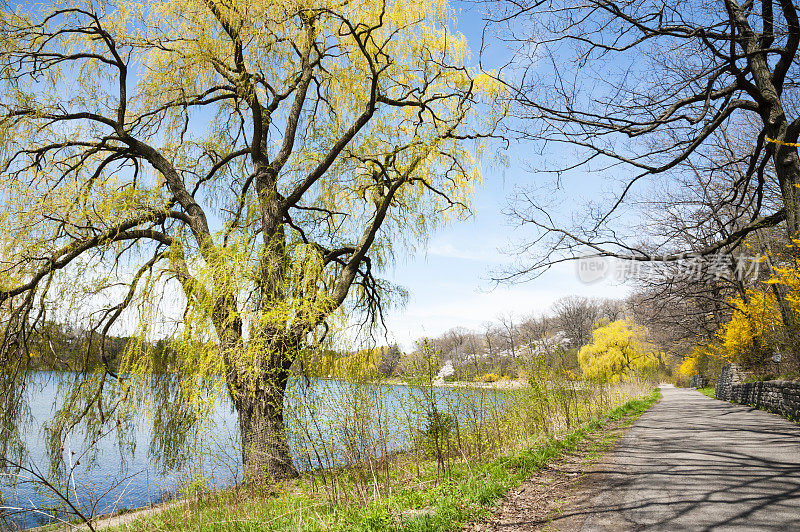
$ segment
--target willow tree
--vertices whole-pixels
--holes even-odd
[[[172,375],[169,398],[154,408],[158,430],[184,431],[213,391],[228,392],[239,418],[245,476],[250,481],[295,476],[282,416],[292,362],[319,342],[336,317],[362,310],[366,318],[379,314],[389,286],[376,276],[397,247],[418,240],[438,221],[466,208],[477,173],[475,158],[488,123],[473,116],[482,96],[490,97],[496,85],[465,68],[465,39],[450,30],[449,9],[445,1],[406,2],[301,0],[173,1],[147,3],[67,2],[44,6],[40,13],[7,4],[0,17],[2,37],[2,152],[2,274],[4,442],[10,438],[27,365],[25,344],[47,316],[57,318],[66,301],[82,300],[74,312],[93,333],[87,352],[89,363],[61,412],[60,434],[84,417],[96,426],[150,403],[138,394],[161,375]],[[111,361],[103,340],[120,320],[137,323],[138,342],[131,342],[121,360]],[[178,315],[167,349],[149,347],[165,329],[163,321]],[[122,406],[114,406],[98,391],[105,387]]]
[[[648,330],[626,319],[599,325],[592,333],[592,341],[580,349],[578,357],[584,377],[602,382],[613,383],[624,381],[639,376],[653,374],[661,364],[661,355],[647,340]]]

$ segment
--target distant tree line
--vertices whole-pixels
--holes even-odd
[[[567,296],[556,301],[547,314],[518,317],[511,314],[500,315],[495,321],[485,321],[480,330],[473,330],[463,327],[455,327],[436,337],[418,341],[414,352],[403,355],[394,373],[400,376],[413,374],[423,350],[424,341],[428,350],[438,357],[440,365],[450,362],[455,370],[449,380],[474,380],[488,374],[501,377],[518,378],[520,363],[534,359],[541,360],[547,367],[558,367],[577,376],[581,373],[577,352],[592,341],[592,332],[598,323],[617,321],[626,316],[630,306],[625,300],[597,299],[574,296]]]
[[[49,371],[86,371],[102,365],[115,372],[118,368],[118,363],[127,347],[131,337],[108,335],[104,337],[77,325],[52,321],[48,321],[38,325],[30,335],[27,347],[31,369]],[[153,346],[154,349],[167,349],[163,341]]]
[[[350,379],[373,378],[380,378],[392,376],[401,358],[401,350],[396,343],[389,346],[381,346],[365,348],[350,352],[342,352],[328,349],[311,355],[309,363],[301,365],[298,369],[306,374],[321,378],[343,378]]]

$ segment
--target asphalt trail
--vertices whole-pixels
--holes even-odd
[[[617,446],[590,474],[592,490],[575,506],[571,506],[550,523],[550,527],[563,530],[800,530],[800,426],[773,414],[709,398],[693,390],[662,387],[663,399],[642,416],[626,433]]]

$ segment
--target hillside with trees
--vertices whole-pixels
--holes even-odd
[[[671,357],[654,346],[660,345],[646,327],[637,323],[646,319],[636,298],[626,300],[595,299],[575,296],[566,296],[556,301],[548,312],[539,316],[517,317],[510,315],[501,316],[495,321],[487,321],[480,332],[460,327],[450,330],[439,336],[418,341],[416,350],[403,356],[394,374],[401,377],[414,375],[423,350],[435,354],[439,367],[452,366],[453,372],[444,380],[457,381],[478,381],[525,378],[525,372],[532,366],[545,368],[557,375],[571,379],[586,378],[609,382],[656,375],[666,376],[677,359],[675,353]],[[610,345],[602,346],[598,344],[598,336],[606,336],[606,344],[611,337],[632,344],[627,354],[637,357],[644,352],[647,362],[626,362],[604,373],[591,369],[596,365],[580,361],[580,354],[591,346],[600,354],[610,350]],[[610,327],[617,328],[609,335],[603,332]]]

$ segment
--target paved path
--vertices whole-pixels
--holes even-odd
[[[557,529],[603,530],[800,530],[800,426],[773,414],[709,398],[693,390],[663,387],[663,400],[646,412],[626,434],[613,452],[590,475],[592,488],[584,499],[568,509],[551,524]]]

